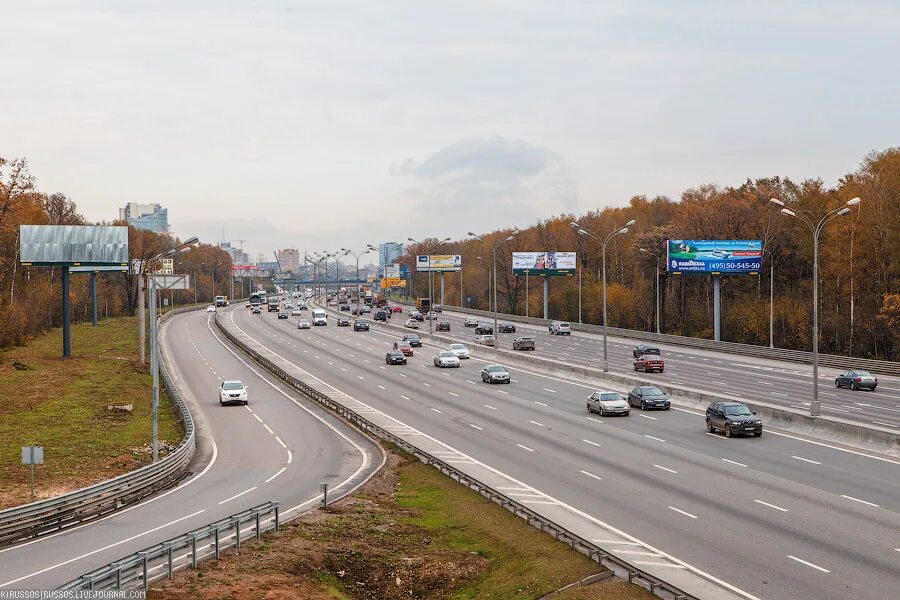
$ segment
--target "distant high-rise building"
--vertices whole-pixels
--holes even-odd
[[[298,250],[293,248],[285,248],[277,251],[277,258],[283,272],[289,272],[293,273],[298,271],[300,263],[300,255]]]
[[[386,264],[392,264],[404,254],[404,248],[403,244],[396,242],[385,242],[379,244],[379,273],[383,273]]]
[[[256,264],[258,265],[267,261],[266,255],[262,253],[258,253],[256,256]]]
[[[226,252],[230,255],[233,264],[238,265],[244,265],[249,264],[249,258],[246,252],[239,248],[232,246],[230,242],[219,242],[219,248]]]
[[[125,220],[128,224],[140,229],[169,234],[169,227],[167,213],[167,209],[163,208],[158,204],[146,204],[130,202],[124,208],[119,208],[119,220]]]

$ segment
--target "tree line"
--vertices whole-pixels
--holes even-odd
[[[666,273],[666,241],[670,239],[758,239],[764,242],[763,266],[759,275],[722,276],[722,340],[769,346],[769,284],[774,282],[774,346],[809,351],[812,343],[812,232],[801,220],[783,214],[769,199],[780,199],[787,208],[815,219],[859,196],[862,202],[846,215],[831,220],[821,233],[819,247],[819,298],[820,352],[900,361],[900,147],[868,154],[857,169],[829,187],[820,178],[795,182],[782,176],[749,180],[736,187],[705,185],[685,190],[678,201],[665,197],[634,196],[626,207],[598,209],[583,215],[565,214],[543,220],[516,233],[514,240],[502,244],[497,253],[497,295],[499,312],[518,314],[543,315],[542,280],[532,275],[527,296],[525,277],[512,275],[512,251],[576,251],[581,282],[581,321],[588,323],[601,323],[601,244],[576,232],[570,223],[604,236],[634,219],[636,224],[609,242],[606,253],[608,322],[609,326],[655,331],[655,287],[658,273],[661,309],[660,330],[665,333],[706,338],[713,337],[712,286],[710,277]],[[415,256],[437,246],[436,254],[462,254],[463,273],[445,273],[445,301],[459,306],[461,282],[467,306],[488,310],[492,244],[515,232],[509,227],[479,235],[484,241],[472,238],[441,244],[435,238],[408,246],[403,260],[413,274],[412,293],[419,297],[429,294],[426,273],[415,273]],[[549,318],[579,322],[579,276],[551,278],[549,298]]]
[[[0,156],[0,349],[14,345],[22,345],[30,338],[62,324],[61,272],[60,268],[24,267],[18,263],[19,225],[90,225],[79,212],[75,202],[62,193],[47,194],[38,190],[25,159],[7,160]],[[186,304],[195,300],[208,302],[215,294],[230,295],[231,257],[215,245],[199,244],[192,251],[175,255],[176,272],[190,274],[196,285],[196,290],[161,293],[162,298],[169,303]],[[101,317],[134,315],[137,308],[138,276],[130,273],[101,273],[98,277],[98,311]],[[180,241],[172,236],[138,229],[129,225],[129,254],[131,259],[146,260],[177,245]],[[91,319],[90,277],[73,274],[70,280],[71,319],[76,322]],[[122,221],[95,223],[99,225],[127,225]]]

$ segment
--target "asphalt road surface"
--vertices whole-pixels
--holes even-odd
[[[319,503],[319,483],[330,482],[330,494],[344,493],[359,485],[383,463],[383,453],[364,437],[273,378],[231,346],[210,321],[212,316],[203,311],[174,316],[162,329],[162,347],[175,365],[173,375],[197,422],[200,447],[192,468],[193,476],[173,490],[94,522],[0,551],[0,589],[45,589],[55,587],[109,562],[266,501],[277,500],[286,518]],[[241,379],[249,388],[250,406],[219,406],[217,389],[222,379]]]
[[[900,461],[770,431],[760,438],[726,438],[705,433],[702,414],[676,407],[672,411],[646,413],[633,409],[630,417],[602,417],[585,412],[585,399],[592,389],[578,382],[511,367],[513,383],[493,386],[479,382],[483,361],[471,358],[458,369],[436,369],[432,363],[435,348],[416,349],[407,366],[386,366],[383,355],[399,334],[374,328],[369,334],[334,325],[298,331],[295,318],[277,321],[275,314],[250,315],[246,310],[234,309],[222,314],[253,339],[334,387],[369,404],[560,501],[600,519],[689,564],[713,574],[742,590],[747,598],[896,599],[900,579]],[[653,564],[657,556],[640,547],[621,545],[609,549],[640,564]]]

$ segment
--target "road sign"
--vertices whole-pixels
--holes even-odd
[[[190,289],[190,279],[189,275],[183,274],[158,274],[154,275],[151,275],[154,285],[159,289],[176,290],[185,290]]]
[[[400,278],[392,277],[387,277],[380,280],[380,288],[385,289],[392,287],[399,287],[404,282]]]
[[[44,460],[44,448],[41,446],[23,446],[21,449],[21,459],[23,465],[28,465],[43,464]]]
[[[174,274],[174,258],[165,258],[161,260],[161,265],[157,273],[165,275],[170,275]]]

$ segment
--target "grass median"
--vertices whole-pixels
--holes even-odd
[[[593,574],[606,573],[604,568],[478,494],[407,456],[391,451],[388,465],[357,493],[332,505],[328,510],[312,512],[283,527],[282,532],[266,534],[262,540],[243,544],[239,556],[232,551],[220,560],[205,563],[197,570],[183,570],[171,580],[154,584],[148,597],[153,600],[210,600],[224,598],[253,598],[356,599],[449,598],[536,599]],[[645,600],[652,597],[642,588],[611,578],[589,586],[572,588],[555,597],[561,600]]]
[[[149,454],[145,451],[151,441],[151,379],[148,368],[139,365],[137,318],[123,317],[102,320],[96,328],[89,323],[72,325],[72,359],[62,359],[62,330],[57,329],[30,341],[27,346],[9,349],[0,354],[0,476],[0,509],[30,502],[29,470],[21,464],[20,446],[39,445],[44,447],[44,463],[35,469],[35,490],[37,499],[52,497],[111,477],[135,468],[149,461]],[[165,391],[161,390],[159,420],[159,438],[174,446],[182,439],[182,429]]]

